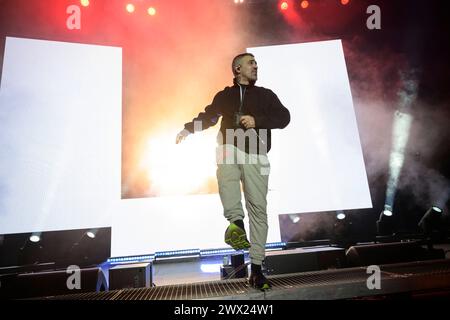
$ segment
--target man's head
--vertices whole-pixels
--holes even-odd
[[[243,53],[236,56],[233,60],[232,64],[232,68],[233,74],[238,83],[245,84],[255,83],[257,80],[257,72],[258,66],[253,54],[247,53]]]

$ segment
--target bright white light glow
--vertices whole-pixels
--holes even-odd
[[[411,115],[397,111],[394,117],[392,137],[392,145],[389,166],[389,176],[387,184],[385,203],[393,207],[394,200],[397,187],[398,181],[404,161],[404,155],[409,136],[411,125],[413,119]]]
[[[341,220],[345,219],[346,215],[344,213],[340,213],[337,215],[337,219]]]
[[[135,6],[132,4],[128,4],[126,5],[126,9],[129,13],[133,13],[135,10]]]
[[[214,150],[216,145],[216,138],[212,131],[207,134],[196,134],[188,136],[186,140],[182,143],[178,145],[174,143],[174,134],[176,130],[157,136],[150,136],[141,166],[145,168],[147,172],[149,180],[152,184],[152,190],[148,191],[151,196],[153,190],[158,195],[188,194],[194,192],[210,178],[215,179],[216,171],[216,162]]]
[[[220,267],[223,265],[220,263],[218,264],[201,264],[201,266],[200,267],[202,272],[207,273],[220,273]]]
[[[438,208],[440,207],[433,206],[432,209],[437,212],[440,213],[442,212],[442,209]]]
[[[392,216],[393,212],[392,214],[392,211],[388,210],[384,210],[383,213],[385,216]]]
[[[40,241],[40,236],[38,235],[34,235],[30,236],[29,240],[34,243],[36,243]]]

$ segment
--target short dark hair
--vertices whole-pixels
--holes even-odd
[[[231,64],[233,75],[236,75],[236,71],[235,68],[239,65],[240,61],[243,57],[248,56],[254,57],[254,55],[250,53],[241,53],[233,58],[232,65]]]

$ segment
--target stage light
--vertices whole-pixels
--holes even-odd
[[[406,150],[410,134],[413,118],[409,111],[417,97],[418,85],[416,70],[408,70],[410,71],[400,72],[402,84],[397,93],[398,99],[398,105],[393,118],[392,143],[389,164],[389,174],[387,183],[385,204],[393,206],[400,174],[404,164]]]
[[[399,178],[404,163],[405,155],[405,151],[409,137],[411,125],[413,119],[411,115],[396,110],[394,117],[392,137],[392,145],[389,163],[389,175],[387,183],[385,203],[390,206],[393,206]]]
[[[354,241],[351,235],[352,227],[352,223],[351,219],[347,218],[347,216],[342,209],[336,212],[335,220],[333,222],[333,226],[332,233],[330,238],[331,242],[341,247],[349,247]],[[331,214],[329,218],[332,218]]]
[[[442,209],[441,209],[438,207],[434,206],[433,205],[432,210],[438,213],[442,213]]]
[[[94,229],[89,230],[86,234],[89,238],[93,239],[95,238],[97,233],[98,233],[98,229],[96,228]]]
[[[341,0],[341,4],[344,5],[345,5],[349,4],[350,0]]]
[[[303,9],[305,9],[309,7],[309,1],[305,0],[301,1],[301,4],[300,4]]]
[[[154,16],[156,13],[156,9],[154,7],[150,7],[149,9],[148,7],[148,13],[150,16]]]
[[[89,0],[80,0],[81,5],[85,7],[89,6],[90,2]]]
[[[340,213],[338,213],[336,217],[337,217],[338,220],[342,220],[346,218],[346,215],[342,212]]]
[[[33,232],[29,239],[31,242],[36,243],[40,241],[41,239],[41,232],[35,232],[34,234]]]
[[[390,205],[386,204],[385,203],[384,209],[382,213],[384,215],[389,217],[393,215],[392,208]]]
[[[126,5],[126,8],[127,12],[132,13],[135,11],[135,6],[132,4],[130,3]]]
[[[300,217],[296,214],[290,214],[289,217],[291,219],[292,223],[298,223],[300,221]]]
[[[234,0],[235,5],[236,4],[240,4],[244,2],[244,0]]]
[[[394,232],[394,224],[392,208],[388,205],[385,205],[383,210],[380,215],[379,218],[376,223],[377,231],[378,235],[383,236],[388,236],[393,234]]]
[[[442,215],[442,211],[443,210],[438,207],[434,206],[427,210],[427,211],[424,215],[420,221],[418,225],[422,230],[425,235],[427,236],[431,235],[434,231],[439,231],[441,224]]]
[[[289,7],[287,2],[285,1],[283,1],[280,5],[281,10],[287,10],[288,8]]]

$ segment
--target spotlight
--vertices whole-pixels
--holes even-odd
[[[338,220],[342,220],[346,218],[346,217],[345,213],[341,212],[339,213],[338,213],[336,217]]]
[[[151,17],[152,16],[156,15],[156,9],[154,7],[150,7],[149,9],[148,7],[148,13]]]
[[[130,13],[133,13],[135,10],[135,6],[133,4],[129,3],[126,5],[126,11]]]
[[[442,211],[443,210],[438,207],[434,206],[427,210],[427,211],[424,215],[420,221],[418,225],[422,230],[426,236],[432,235],[433,231],[439,231],[440,227],[441,227]]]
[[[243,0],[234,0],[235,5],[236,4],[242,3],[245,1]]]
[[[351,232],[352,222],[346,219],[346,214],[341,210],[337,210],[336,213],[335,219],[333,224],[333,228],[332,243],[342,247],[349,247],[353,241],[351,236]]]
[[[382,213],[384,215],[389,217],[393,215],[392,208],[390,205],[385,204],[384,209]]]
[[[301,1],[301,4],[300,4],[303,9],[305,9],[309,7],[309,1],[305,0]]]
[[[394,203],[395,197],[397,190],[398,181],[402,170],[405,158],[405,152],[409,136],[413,118],[410,114],[397,111],[396,110],[394,118],[392,134],[392,143],[389,161],[389,170],[388,177],[385,200],[385,204],[389,204],[391,207]]]
[[[98,229],[96,228],[97,229],[92,229],[87,232],[86,234],[89,238],[93,239],[95,238],[97,233],[98,233]]]
[[[379,218],[376,223],[377,228],[377,232],[379,236],[389,236],[393,234],[394,232],[394,225],[392,207],[388,206],[390,205],[385,205],[383,210],[380,215]]]
[[[350,0],[341,0],[341,4],[344,5],[345,5],[349,4]]]
[[[89,6],[90,2],[89,0],[80,0],[80,4],[85,7]]]
[[[290,214],[289,216],[293,224],[294,223],[298,223],[300,221],[300,217],[296,214]]]
[[[36,233],[32,233],[32,234],[29,238],[30,241],[34,243],[36,243],[40,241],[41,239],[41,232],[34,232]]]
[[[287,10],[288,8],[289,7],[287,2],[285,1],[283,1],[280,5],[281,10]]]

